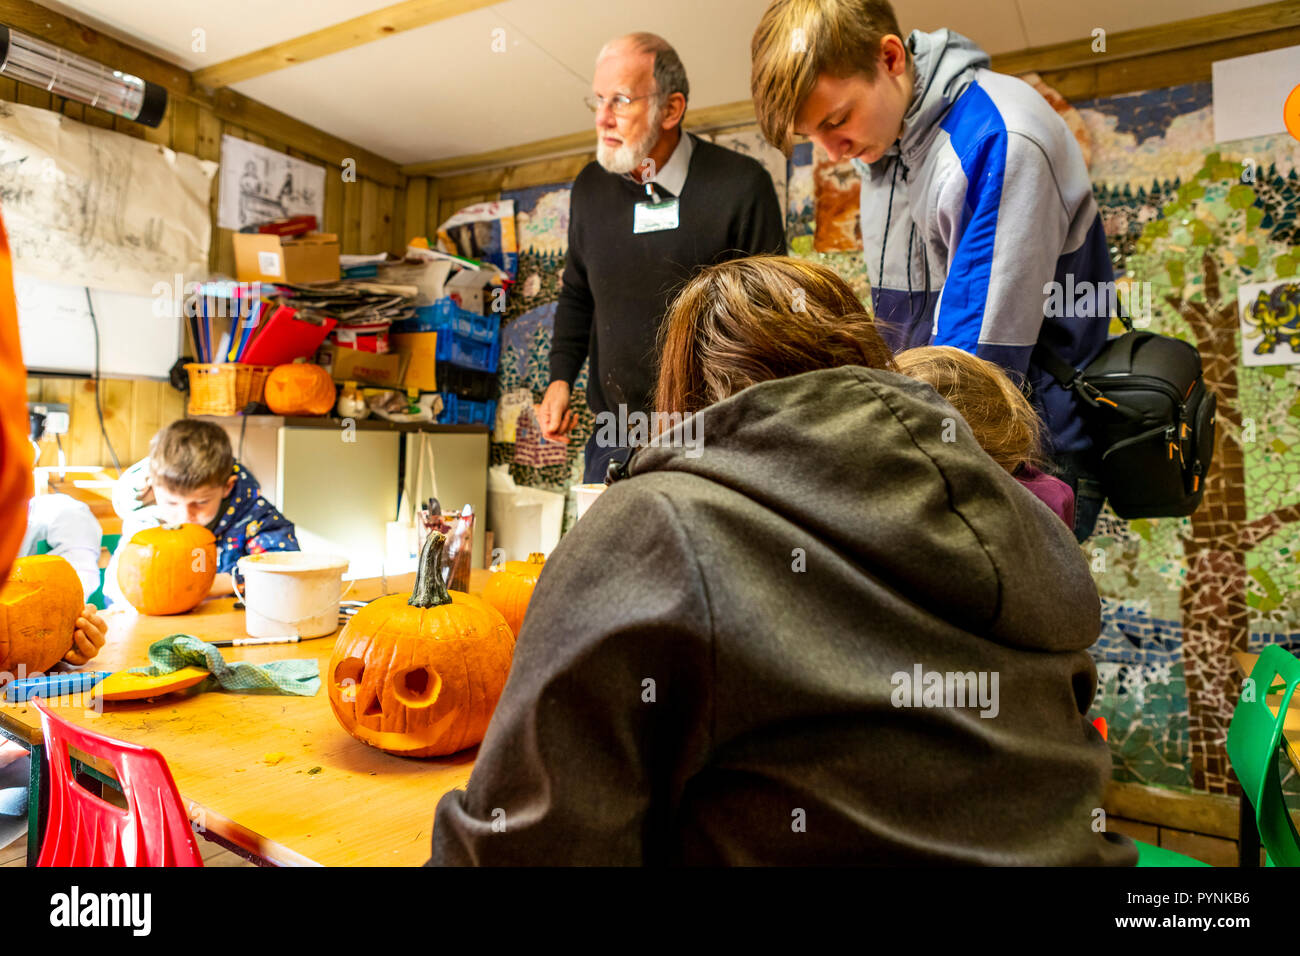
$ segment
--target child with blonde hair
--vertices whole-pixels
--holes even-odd
[[[1051,508],[1072,529],[1074,525],[1074,494],[1068,484],[1042,471],[1042,423],[1030,403],[999,366],[957,348],[945,346],[925,346],[902,351],[895,356],[897,367],[904,374],[929,384],[958,411],[967,422],[980,446],[1004,469]]]

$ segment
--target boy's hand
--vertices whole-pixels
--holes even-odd
[[[212,585],[208,593],[208,597],[218,597],[232,595],[234,592],[232,575],[229,573],[219,573],[215,577]]]
[[[75,666],[80,666],[85,664],[96,656],[105,644],[107,627],[94,605],[86,604],[81,615],[77,618],[73,636],[73,646],[66,654],[64,658],[66,662]]]

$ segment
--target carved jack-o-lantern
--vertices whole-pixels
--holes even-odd
[[[495,567],[483,594],[484,599],[502,613],[514,634],[518,636],[533,592],[545,562],[544,554],[533,551],[527,561],[508,561],[499,567]]]
[[[141,613],[149,615],[164,615],[184,613],[193,609],[207,597],[215,578],[217,567],[217,550],[214,536],[206,527],[186,522],[178,527],[160,527],[144,529],[136,533],[123,549],[118,564],[118,584],[126,600]]]
[[[448,591],[442,581],[441,566],[445,536],[434,531],[422,550],[414,591],[409,595],[390,595],[371,602],[356,613],[337,640],[328,668],[327,683],[331,707],[343,727],[356,738],[379,749],[402,756],[423,757],[449,754],[480,743],[508,676],[514,648],[514,636],[501,613],[481,599],[458,591]]]

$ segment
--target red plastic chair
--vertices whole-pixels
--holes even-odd
[[[202,866],[202,858],[188,818],[165,760],[153,749],[115,740],[69,723],[55,715],[41,699],[31,699],[40,716],[51,773],[48,822],[37,866]],[[75,782],[70,768],[69,746],[111,763],[127,802],[127,810],[110,804]]]

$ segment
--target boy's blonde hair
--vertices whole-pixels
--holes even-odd
[[[235,459],[229,437],[222,428],[212,423],[182,418],[161,429],[150,442],[150,462],[151,482],[177,494],[188,494],[203,488],[225,484],[234,472]]]
[[[909,69],[913,60],[889,0],[776,0],[765,10],[752,39],[751,91],[758,123],[767,141],[789,156],[796,116],[823,72],[841,79],[860,74],[874,80],[883,38],[891,34],[903,40]]]
[[[1007,472],[1014,475],[1024,465],[1043,466],[1041,447],[1042,424],[1035,410],[1007,375],[999,366],[956,348],[944,346],[927,346],[905,350],[894,356],[898,368],[903,374],[929,384],[963,416],[982,448]]]

